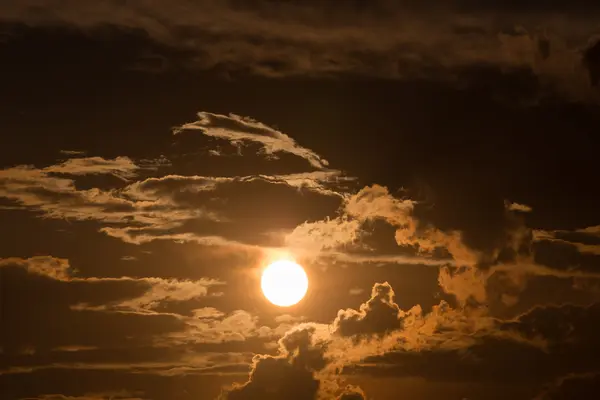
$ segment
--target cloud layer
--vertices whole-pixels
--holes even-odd
[[[342,74],[354,74],[398,79],[421,78],[456,81],[464,78],[463,71],[489,66],[508,73],[525,73],[535,77],[546,90],[557,90],[573,98],[597,101],[598,94],[594,87],[598,74],[596,35],[597,27],[591,13],[583,13],[575,6],[528,2],[528,6],[493,2],[479,2],[456,0],[447,3],[382,1],[337,4],[333,2],[284,2],[254,1],[250,3],[178,0],[167,7],[158,3],[140,0],[124,5],[112,2],[100,5],[88,2],[67,1],[52,5],[31,1],[3,5],[0,10],[4,20],[39,26],[62,24],[84,30],[97,30],[101,33],[107,24],[127,30],[140,31],[157,42],[186,54],[184,65],[192,68],[225,70],[229,73],[249,73],[272,77],[312,75],[323,76]],[[153,71],[157,69],[147,58],[138,62]],[[593,1],[581,1],[578,6],[587,9],[596,5]],[[161,62],[158,70],[169,64]]]

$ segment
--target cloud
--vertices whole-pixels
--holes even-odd
[[[585,400],[591,398],[600,391],[600,373],[596,372],[589,372],[591,373],[574,374],[570,374],[559,379],[540,393],[534,400],[568,400]]]
[[[354,178],[343,176],[341,171],[335,170],[322,170],[292,174],[272,175],[263,174],[246,176],[218,177],[191,175],[192,176],[168,175],[157,178],[150,178],[130,184],[122,190],[122,194],[128,198],[141,201],[154,201],[163,196],[168,196],[172,198],[183,200],[182,194],[200,194],[214,191],[219,188],[239,184],[250,184],[258,182],[262,182],[292,187],[299,190],[303,189],[327,196],[343,196],[336,189],[336,184],[354,180]],[[173,196],[179,191],[179,197]]]
[[[307,253],[312,255],[316,255],[326,250],[335,249],[355,242],[359,239],[361,222],[357,220],[352,220],[342,217],[338,217],[333,219],[327,218],[323,220],[312,222],[305,222],[297,226],[293,231],[286,235],[285,240],[287,246],[293,251]]]
[[[524,213],[531,212],[533,208],[527,205],[514,202],[510,202],[512,203],[507,203],[507,206],[508,210],[513,211],[526,212]]]
[[[65,345],[67,346],[59,346],[51,350],[61,352],[74,352],[83,351],[96,350],[97,348],[98,347],[90,346],[69,345]]]
[[[128,158],[123,157],[102,162],[96,159],[92,162],[87,159],[73,159],[61,164],[39,169],[29,166],[21,166],[0,170],[0,196],[14,201],[25,207],[40,211],[48,218],[83,220],[93,220],[109,223],[130,222],[153,226],[164,226],[204,215],[196,210],[187,210],[174,208],[167,199],[154,201],[132,201],[120,196],[118,191],[95,188],[78,190],[73,179],[53,176],[58,173],[72,175],[107,174],[129,179],[137,168]],[[80,162],[74,160],[85,160]]]
[[[149,289],[141,296],[98,308],[96,309],[121,310],[142,313],[148,312],[153,313],[158,306],[166,302],[181,302],[207,296],[209,288],[225,283],[214,279],[190,280],[186,281],[148,277],[138,279],[149,285]]]
[[[600,235],[598,226],[594,226],[572,231],[559,230],[553,231],[537,230],[539,229],[533,230],[534,240],[539,242],[543,241],[552,242],[569,246],[574,247],[579,253],[595,255],[600,255]],[[588,243],[591,239],[592,243]]]
[[[103,311],[117,311],[154,314],[157,307],[165,302],[178,302],[185,301],[208,295],[209,288],[225,284],[221,280],[206,278],[198,280],[188,280],[166,279],[154,277],[146,277],[134,278],[125,276],[117,278],[105,277],[90,277],[80,278],[75,275],[75,271],[71,268],[68,260],[49,256],[37,256],[28,259],[14,257],[10,258],[0,259],[0,267],[18,267],[24,269],[29,273],[64,282],[71,282],[92,284],[107,283],[115,283],[134,284],[147,289],[139,296],[98,306],[83,304],[74,305],[72,309]]]
[[[230,204],[223,204],[232,198],[241,203],[256,196],[256,187],[273,191],[272,201],[280,201],[282,194],[291,198],[301,198],[306,195],[323,198],[332,204],[338,204],[344,196],[343,185],[353,179],[336,170],[324,170],[276,175],[231,176],[227,177],[166,175],[162,177],[151,177],[137,181],[133,179],[140,170],[154,170],[166,162],[159,160],[140,160],[136,163],[125,156],[107,160],[96,156],[72,159],[43,168],[20,166],[0,170],[0,196],[13,201],[23,207],[41,212],[43,217],[84,221],[91,220],[101,223],[100,231],[129,243],[138,244],[159,240],[170,240],[182,242],[194,242],[210,246],[222,246],[245,247],[243,241],[231,240],[214,233],[214,230],[226,232],[234,221],[245,227],[243,219],[260,211],[265,212],[265,206],[255,210],[245,207],[232,208]],[[99,187],[81,189],[73,177],[85,177],[91,175],[113,175],[123,180],[124,184],[117,188],[104,189]],[[201,234],[197,221],[212,221],[213,232],[206,228]],[[232,211],[238,214],[228,219],[228,214]],[[254,229],[252,237],[257,237]]]
[[[359,311],[351,309],[340,310],[333,324],[335,333],[336,332],[343,336],[353,336],[379,334],[384,334],[390,331],[400,329],[402,313],[398,306],[394,301],[394,291],[388,282],[379,284],[375,284],[372,290],[371,297],[366,303],[362,304]]]
[[[203,375],[216,376],[223,374],[237,374],[247,372],[249,363],[252,357],[251,353],[231,353],[227,352],[213,353],[206,352],[202,354],[191,355],[184,353],[179,355],[177,350],[167,356],[165,360],[153,361],[136,361],[140,358],[145,359],[134,352],[130,352],[130,359],[117,362],[91,362],[87,361],[65,362],[57,362],[49,364],[41,364],[9,367],[0,371],[0,376],[31,374],[41,371],[52,371],[65,370],[71,373],[75,371],[118,371],[130,374],[146,374],[154,377],[165,376],[181,376],[190,375],[199,376]],[[151,348],[138,348],[138,352],[147,351],[151,352],[155,350]]]
[[[230,73],[248,73],[271,77],[294,76],[328,76],[347,73],[395,79],[422,77],[456,81],[464,70],[489,65],[505,73],[525,70],[546,88],[556,88],[565,94],[580,99],[595,99],[598,94],[592,89],[598,78],[597,46],[594,40],[596,25],[592,17],[571,6],[549,6],[545,3],[523,7],[511,4],[466,2],[459,0],[444,3],[420,2],[398,3],[383,0],[365,3],[312,3],[255,1],[249,4],[232,2],[214,3],[207,1],[178,0],[168,7],[158,3],[139,1],[128,5],[106,4],[92,4],[70,1],[44,6],[33,0],[3,5],[0,10],[5,20],[22,22],[30,26],[65,25],[89,31],[108,24],[134,31],[140,30],[165,47],[178,49],[188,56],[181,62],[186,68],[203,69],[223,69]],[[580,9],[595,7],[594,2],[586,2]],[[335,18],[330,17],[333,8],[336,12]]]
[[[385,187],[375,185],[364,188],[354,195],[348,197],[344,210],[356,220],[382,220],[396,229],[395,236],[396,243],[402,248],[414,249],[419,257],[412,257],[416,264],[420,258],[422,264],[441,266],[438,281],[440,286],[446,293],[454,295],[459,304],[489,304],[491,300],[489,280],[494,276],[495,284],[494,291],[511,291],[510,299],[505,296],[505,300],[515,305],[519,300],[518,294],[526,288],[525,280],[548,276],[568,280],[577,279],[590,280],[599,279],[596,273],[588,269],[565,267],[561,269],[541,264],[540,249],[534,246],[536,241],[548,240],[548,234],[542,237],[539,231],[533,231],[527,227],[512,203],[506,203],[497,220],[493,240],[479,244],[473,240],[471,231],[449,229],[441,230],[425,219],[419,203],[408,199],[397,199],[390,194]],[[589,244],[595,233],[593,227],[586,231],[581,229],[577,233],[585,237],[589,242],[573,244],[581,251],[594,253],[597,244]],[[500,288],[498,276],[508,277]],[[411,256],[404,256],[404,262],[410,263]],[[397,255],[398,262],[402,262],[403,255]],[[385,256],[372,255],[373,260]],[[368,258],[362,258],[360,262],[368,262]],[[444,253],[451,259],[445,259]]]
[[[67,260],[50,257],[36,257],[31,259],[0,259],[0,272],[3,281],[10,288],[3,292],[3,304],[8,308],[2,318],[12,328],[3,338],[3,351],[9,362],[0,374],[24,374],[43,369],[62,369],[115,370],[166,375],[191,374],[220,374],[219,368],[235,368],[236,373],[247,368],[251,351],[264,351],[269,343],[280,336],[294,324],[285,323],[273,328],[260,324],[257,317],[242,309],[227,313],[210,306],[187,313],[184,309],[204,304],[203,299],[209,299],[214,289],[224,282],[213,279],[180,280],[148,277],[132,278],[76,277]],[[32,329],[31,326],[48,326],[44,330]]]
[[[408,199],[398,199],[391,195],[386,187],[374,185],[365,187],[354,193],[345,193],[343,202],[338,211],[338,216],[334,218],[329,217],[317,221],[305,222],[297,226],[285,236],[285,243],[292,252],[308,258],[345,263],[380,263],[419,264],[435,266],[451,264],[452,260],[446,257],[432,257],[428,254],[421,254],[417,256],[406,254],[378,254],[360,241],[369,234],[367,227],[375,221],[382,220],[398,228],[396,235],[399,245],[415,245],[419,241],[415,238],[418,222],[412,215],[415,202]],[[426,242],[428,252],[433,250],[434,246],[430,240]],[[441,247],[448,245],[449,241],[436,244]],[[425,246],[425,239],[421,239],[421,246]],[[433,229],[428,234],[432,236]],[[406,237],[401,239],[402,234]],[[440,232],[439,237],[443,237]]]
[[[275,329],[259,324],[259,318],[244,310],[236,310],[227,315],[217,310],[212,310],[196,311],[193,317],[178,316],[186,324],[186,328],[178,332],[174,332],[157,339],[157,343],[167,346],[196,343],[210,343],[243,342],[252,338],[258,338],[273,339],[279,334],[279,330]]]
[[[374,185],[352,192],[344,185],[354,178],[344,176],[339,170],[324,169],[324,163],[315,171],[276,175],[225,176],[173,175],[154,177],[132,182],[135,172],[153,163],[135,162],[124,156],[106,160],[98,157],[87,157],[70,160],[41,169],[30,167],[16,167],[0,171],[0,195],[18,202],[23,206],[41,211],[46,217],[96,221],[101,223],[99,231],[127,243],[142,244],[158,240],[194,243],[263,255],[284,245],[295,256],[323,263],[419,264],[441,268],[438,281],[445,292],[455,295],[461,304],[472,301],[482,304],[487,301],[487,280],[491,275],[489,267],[499,263],[504,267],[495,269],[494,273],[517,274],[521,264],[534,265],[533,260],[520,257],[512,272],[508,266],[522,253],[526,255],[530,232],[515,216],[510,204],[506,202],[496,241],[483,247],[471,243],[471,233],[453,229],[441,230],[421,217],[418,212],[419,203],[411,199],[394,197],[385,186]],[[313,152],[298,145],[289,137],[258,122],[240,117],[201,113],[197,129],[218,129],[211,134],[234,140],[241,131],[243,140],[254,141],[268,148],[267,153],[288,152],[313,162],[322,159]],[[281,219],[276,212],[283,200],[282,194],[298,196],[296,192],[288,192],[289,187],[295,189],[303,196],[314,196],[333,210],[338,207],[337,216],[323,219],[309,219],[282,230],[281,220],[297,213],[300,222],[302,209],[281,211]],[[380,220],[395,228],[395,241],[399,246],[398,253],[382,254],[366,245],[362,240],[370,234],[369,228]],[[78,189],[74,180],[63,176],[84,176],[96,174],[113,175],[129,180],[119,189]],[[537,273],[548,274],[543,268],[528,268],[525,277]],[[265,232],[258,235],[252,222],[260,220]],[[273,207],[266,204],[270,199],[276,200]],[[316,210],[314,215],[328,214]],[[253,226],[251,233],[244,228]],[[512,303],[517,295],[512,293]]]
[[[294,398],[313,398],[324,389],[323,398],[335,393],[339,398],[367,398],[359,389],[343,388],[340,374],[374,374],[378,376],[413,376],[436,380],[479,380],[487,382],[521,382],[531,369],[530,381],[543,383],[574,369],[585,370],[597,367],[596,351],[590,352],[598,338],[594,325],[589,323],[598,311],[598,305],[587,307],[566,306],[556,307],[537,307],[513,319],[505,320],[489,317],[479,308],[453,308],[443,300],[426,313],[418,305],[407,311],[400,309],[394,301],[392,288],[387,282],[374,285],[371,298],[357,310],[341,310],[331,326],[318,327],[313,324],[300,325],[289,331],[279,342],[280,347],[277,355],[256,355],[248,381],[223,392],[224,398],[233,399],[263,398],[271,393]],[[288,391],[295,387],[290,381],[302,382],[305,390]],[[511,360],[519,360],[520,365],[510,367]]]
[[[87,152],[83,150],[60,150],[60,153],[64,155],[71,156],[69,157],[76,156],[83,156],[87,154]]]
[[[36,397],[31,397],[25,398],[22,400],[103,400],[107,399],[116,400],[144,400],[146,397],[139,397],[144,393],[132,393],[125,391],[120,391],[118,392],[113,392],[91,393],[85,394],[81,396],[71,396],[59,394],[46,394]]]
[[[453,309],[441,303],[429,313],[412,312],[405,319],[402,328],[376,340],[365,341],[349,346],[333,342],[328,345],[330,357],[335,357],[345,365],[343,374],[363,374],[379,376],[418,377],[433,381],[451,381],[542,384],[574,371],[581,373],[598,371],[597,340],[597,327],[592,323],[598,311],[598,304],[588,307],[580,307],[568,305],[556,307],[536,307],[514,319],[507,320],[485,317],[482,313],[469,315],[465,309]]]
[[[366,400],[366,396],[364,392],[361,388],[355,386],[349,385],[345,388],[343,393],[339,395],[338,400]]]
[[[415,203],[411,200],[407,199],[401,200],[397,199],[391,195],[386,187],[375,184],[375,185],[365,187],[355,194],[349,197],[344,206],[344,210],[347,214],[356,218],[361,221],[380,219],[386,220],[393,225],[401,226],[413,224],[410,215]]]
[[[114,159],[106,159],[99,157],[84,157],[82,158],[71,158],[60,164],[50,166],[43,169],[42,171],[47,174],[86,175],[103,174],[115,176],[124,180],[133,178],[140,167],[133,162],[129,157],[118,157]]]
[[[0,267],[4,267],[17,266],[24,269],[29,273],[38,275],[61,281],[67,281],[71,279],[72,273],[73,271],[70,266],[68,260],[60,258],[56,258],[51,256],[37,256],[26,259],[16,257],[4,258],[0,258]]]
[[[277,356],[263,355],[256,355],[253,359],[252,368],[247,382],[243,384],[234,386],[224,391],[221,398],[231,400],[260,399],[274,399],[288,398],[296,400],[312,400],[316,398],[331,399],[337,398],[350,399],[361,399],[365,397],[355,397],[361,392],[356,388],[346,388],[340,389],[336,381],[330,377],[321,373],[329,361],[325,357],[327,334],[321,333],[316,325],[307,324],[295,328],[286,333],[279,341],[279,351]],[[339,397],[335,396],[339,392]]]
[[[199,112],[197,121],[185,124],[175,129],[173,133],[178,134],[186,131],[195,130],[199,131],[208,136],[223,139],[228,141],[232,144],[239,147],[245,142],[252,142],[260,144],[265,155],[269,157],[275,157],[276,153],[283,152],[295,155],[306,160],[315,168],[322,169],[327,167],[328,162],[317,154],[311,150],[298,145],[292,138],[285,134],[264,124],[247,117],[243,117],[233,114],[227,116],[223,115],[205,112]]]
[[[46,394],[35,397],[30,397],[22,399],[24,400],[102,400],[106,399],[117,400],[143,400],[147,397],[139,397],[145,395],[142,393],[135,393],[124,390],[120,391],[110,392],[92,393],[88,393],[81,396],[72,396],[60,394]]]
[[[486,272],[473,268],[468,267],[459,269],[451,269],[448,267],[442,267],[440,271],[438,279],[439,284],[446,292],[454,295],[460,304],[465,304],[471,299],[481,304],[485,303],[487,299],[486,282],[489,276]]]
[[[419,304],[408,310],[403,310],[394,302],[392,287],[386,283],[376,283],[371,298],[360,306],[359,310],[348,309],[339,311],[337,317],[332,324],[333,335],[328,345],[328,355],[334,365],[338,368],[359,363],[374,356],[396,351],[411,353],[436,350],[444,351],[465,350],[476,344],[480,336],[503,336],[494,331],[498,321],[485,315],[485,311],[475,308],[452,308],[446,301],[442,301],[429,312],[424,312]]]

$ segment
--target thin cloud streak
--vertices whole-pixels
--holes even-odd
[[[198,131],[207,136],[223,139],[229,141],[232,145],[239,147],[245,142],[252,142],[260,144],[265,155],[272,158],[276,157],[276,153],[285,152],[302,158],[309,162],[314,168],[323,169],[328,166],[328,162],[310,149],[305,148],[299,145],[289,136],[279,131],[264,124],[247,117],[243,117],[235,114],[224,115],[205,112],[199,112],[197,121],[185,124],[174,129],[174,134],[180,134],[186,131]]]

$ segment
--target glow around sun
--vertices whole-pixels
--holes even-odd
[[[287,260],[279,260],[267,266],[263,272],[261,280],[261,288],[266,298],[272,303],[278,306],[285,307],[293,305],[299,302],[306,294],[308,287],[308,278],[303,268],[295,262]]]

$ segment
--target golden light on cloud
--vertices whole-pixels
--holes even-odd
[[[263,272],[261,280],[261,288],[266,298],[272,303],[278,306],[285,307],[291,306],[299,302],[305,295],[308,289],[308,278],[303,268],[295,262],[288,260],[280,260],[274,262],[267,266]]]

